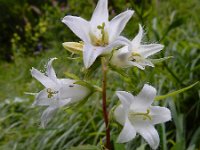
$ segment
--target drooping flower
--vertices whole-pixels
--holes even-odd
[[[142,39],[143,35],[143,29],[140,24],[139,27],[139,32],[136,36],[130,43],[130,45],[122,47],[122,48],[114,52],[113,56],[111,60],[111,63],[116,66],[124,68],[128,67],[135,66],[143,70],[145,69],[145,66],[149,66],[154,67],[154,64],[147,58],[150,56],[162,50],[164,46],[160,44],[141,44]]]
[[[90,21],[86,21],[86,20],[80,17],[72,16],[69,15],[64,17],[62,21],[64,23],[84,42],[83,53],[83,58],[85,67],[88,68],[92,65],[98,56],[111,52],[113,47],[121,45],[124,45],[127,41],[126,39],[121,36],[119,36],[126,24],[133,14],[133,11],[129,10],[126,11],[120,14],[115,17],[110,21],[107,19],[109,19],[108,10],[108,0],[99,0],[97,5],[93,13],[92,17]]]
[[[149,85],[145,84],[143,88],[140,93],[136,96],[124,91],[117,91],[117,95],[121,102],[121,103],[115,110],[114,114],[117,121],[118,122],[122,125],[123,125],[123,128],[118,138],[118,142],[121,143],[127,142],[133,139],[136,135],[136,133],[139,133],[146,141],[151,147],[153,149],[157,149],[157,148],[159,144],[159,137],[158,133],[154,127],[154,125],[168,121],[171,119],[171,114],[169,109],[164,107],[156,106],[152,106],[153,101],[156,95],[156,91],[155,88]]]
[[[52,66],[52,62],[57,58],[51,58],[47,65],[47,69],[46,74],[41,73],[41,72],[34,68],[31,69],[31,73],[34,78],[35,78],[45,86],[45,89],[36,94],[36,96],[35,100],[33,104],[35,106],[47,106],[46,110],[43,113],[41,117],[41,124],[44,128],[51,119],[55,111],[59,108],[81,100],[85,98],[89,95],[90,91],[88,88],[75,84],[75,80],[67,79],[58,79],[54,70]]]

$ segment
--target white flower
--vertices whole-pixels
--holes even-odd
[[[33,105],[42,106],[48,106],[46,110],[43,113],[41,117],[41,121],[42,127],[45,127],[52,117],[55,111],[60,107],[79,101],[83,99],[90,94],[90,90],[85,87],[75,84],[73,83],[76,81],[69,79],[58,79],[52,66],[52,62],[57,58],[53,58],[48,62],[47,67],[46,75],[42,73],[36,69],[32,68],[31,71],[32,76],[35,78],[45,86],[45,89],[36,94],[35,103],[34,101]]]
[[[136,133],[139,133],[146,141],[150,145],[152,149],[156,149],[158,147],[159,143],[159,136],[154,126],[156,124],[162,123],[167,121],[171,119],[171,114],[169,109],[164,107],[155,106],[151,106],[156,95],[156,90],[152,86],[145,84],[141,92],[136,96],[124,91],[117,91],[117,95],[120,99],[121,103],[115,110],[114,114],[116,119],[119,123],[123,125],[123,128],[118,138],[118,142],[121,143],[127,142],[133,139],[136,135]]]
[[[143,70],[145,69],[145,66],[149,66],[154,67],[154,64],[147,58],[150,56],[162,50],[164,46],[160,44],[141,44],[141,42],[143,35],[143,30],[140,24],[139,26],[139,32],[136,36],[130,43],[132,43],[128,46],[125,46],[118,50],[119,51],[114,52],[111,62],[113,65],[124,68],[132,66],[135,66]]]
[[[62,21],[64,23],[84,42],[83,53],[83,58],[85,67],[88,68],[91,66],[99,55],[104,54],[111,52],[113,47],[121,45],[123,45],[128,41],[124,38],[119,36],[126,24],[133,14],[133,11],[129,10],[126,11],[120,14],[115,17],[110,21],[108,19],[109,15],[108,14],[108,1],[106,0],[99,0],[97,5],[93,13],[92,17],[90,21],[86,21],[86,20],[80,17],[72,16],[69,15],[64,17]]]

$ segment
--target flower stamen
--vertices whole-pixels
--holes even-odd
[[[129,112],[128,116],[131,118],[134,118],[136,116],[142,116],[143,118],[143,120],[148,120],[146,119],[152,120],[152,117],[148,114],[150,114],[150,110],[148,108],[146,112],[147,113],[135,112]]]
[[[53,95],[58,93],[58,91],[54,91],[50,88],[47,89],[48,96],[46,97],[50,98],[54,96]]]

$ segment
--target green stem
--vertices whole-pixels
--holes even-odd
[[[109,150],[111,150],[110,133],[109,122],[108,114],[106,106],[106,94],[107,78],[107,68],[106,59],[103,57],[101,61],[103,62],[101,62],[102,64],[102,78],[103,76],[102,81],[102,105],[104,120],[106,128],[106,148]]]

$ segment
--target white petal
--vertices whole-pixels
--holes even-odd
[[[116,109],[115,108],[114,114],[116,121],[120,123],[122,125],[124,125],[126,117],[128,117],[126,115],[126,111],[124,107],[122,107],[124,106],[120,104]]]
[[[138,95],[136,96],[135,97],[133,104],[131,105],[131,109],[135,110],[146,109],[152,104],[156,95],[156,89],[153,87],[147,84],[146,83]]]
[[[65,16],[62,20],[62,22],[66,24],[73,32],[75,34],[82,40],[85,42],[90,42],[89,31],[90,33],[90,26],[89,22],[80,17],[72,16]]]
[[[63,78],[64,79],[59,79],[59,83],[62,84],[68,84],[69,85],[75,83],[73,82],[77,82],[75,80]]]
[[[171,120],[171,113],[169,109],[165,107],[153,106],[151,106],[150,109],[150,114],[152,118],[152,122],[153,124],[157,124],[165,122]]]
[[[132,125],[128,119],[128,117],[125,122],[124,126],[117,140],[118,143],[124,143],[129,141],[133,139],[136,135],[136,131],[134,127]]]
[[[125,26],[133,14],[135,12],[131,10],[128,10],[126,11],[122,13],[121,13],[115,17],[110,21],[109,32],[109,41],[111,42],[115,40],[120,34],[123,30]]]
[[[147,57],[152,55],[160,51],[164,48],[164,46],[160,44],[150,44],[146,45],[141,45],[139,49],[139,53],[145,58],[147,58]]]
[[[107,23],[108,21],[108,1],[106,0],[99,0],[97,5],[93,13],[91,20],[91,22],[94,28],[95,26],[95,29],[98,25],[102,25],[102,23]]]
[[[47,106],[51,105],[51,103],[53,99],[54,98],[48,98],[48,96],[47,89],[43,89],[45,90],[40,91],[36,96],[35,100],[33,104],[35,106]]]
[[[57,107],[49,107],[42,113],[41,120],[41,124],[44,129],[48,123],[52,118],[57,109]]]
[[[135,66],[142,70],[146,69],[144,67],[144,66],[137,62],[129,61],[127,61],[127,66]]]
[[[102,54],[104,49],[101,47],[95,47],[89,44],[85,44],[84,46],[83,57],[85,67],[88,68],[93,64],[98,56]]]
[[[118,56],[126,54],[130,53],[129,52],[128,46],[125,46],[116,51],[118,54]]]
[[[140,47],[140,44],[143,37],[143,29],[141,25],[139,23],[139,32],[138,33],[132,41],[131,44],[132,42],[132,48],[136,50]]]
[[[47,66],[47,73],[48,77],[55,81],[56,83],[57,81],[57,79],[56,74],[52,66],[52,62],[56,59],[58,58],[51,58],[48,63]]]
[[[142,70],[146,69],[145,68],[145,66],[149,66],[154,67],[154,65],[150,60],[146,59],[141,59],[141,60],[137,62],[131,61],[128,62],[128,65],[131,66],[135,66]]]
[[[71,98],[66,99],[58,100],[58,107],[62,107],[70,103],[71,102]]]
[[[128,109],[129,107],[132,103],[134,99],[134,96],[131,94],[125,91],[117,91],[116,94],[120,100],[122,104],[125,109]]]
[[[46,76],[42,73],[36,69],[34,68],[32,68],[31,71],[32,76],[38,80],[40,82],[47,88],[55,88],[56,87],[56,83],[48,77]]]
[[[133,126],[135,127],[137,132],[143,137],[150,146],[153,149],[157,149],[159,145],[160,140],[159,137],[158,133],[154,127],[153,125],[146,123],[142,124],[138,124],[137,126]]]
[[[72,103],[82,100],[86,97],[87,97],[90,92],[91,91],[87,88],[76,84],[67,84],[69,85],[65,85],[60,88],[60,99],[66,99],[71,98],[71,102],[69,103]]]
[[[109,54],[113,49],[114,48],[121,46],[124,46],[129,44],[131,42],[129,40],[121,36],[118,38],[113,42],[112,42],[107,46],[103,49],[103,54]]]

